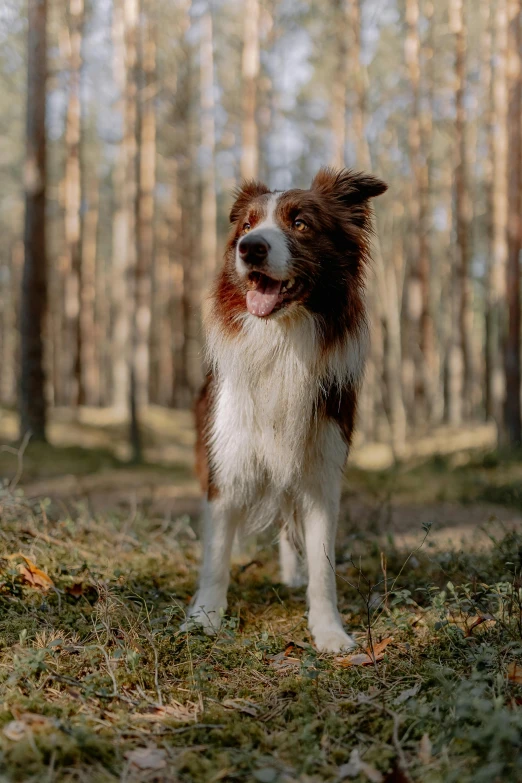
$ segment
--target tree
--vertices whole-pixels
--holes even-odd
[[[212,277],[216,266],[217,254],[217,229],[216,224],[217,214],[215,168],[215,132],[214,109],[214,77],[213,28],[211,8],[209,6],[201,21],[202,27],[200,53],[200,97],[201,119],[201,144],[203,155],[201,176],[202,182],[201,225],[201,269],[203,276],[202,287],[208,285]]]
[[[346,0],[333,0],[333,17],[336,59],[335,71],[332,89],[331,121],[333,140],[332,166],[339,168],[344,167],[345,162],[347,95],[347,82],[349,77],[348,66],[349,61],[348,52],[348,42],[349,38]]]
[[[256,120],[257,84],[260,63],[259,42],[259,0],[246,0],[244,11],[244,30],[242,64],[243,115],[241,159],[240,164],[240,171],[242,179],[251,179],[256,177],[258,173],[258,137]]]
[[[421,42],[419,28],[419,0],[406,0],[406,15],[407,33],[405,43],[405,58],[411,87],[412,103],[409,119],[408,139],[410,164],[413,176],[413,190],[409,204],[410,218],[407,296],[407,332],[408,360],[411,364],[412,383],[415,400],[413,414],[418,418],[425,418],[427,412],[432,413],[430,383],[434,370],[433,352],[434,348],[433,323],[430,307],[430,278],[429,205],[428,131],[430,123],[426,110],[423,114],[421,103]]]
[[[82,384],[82,339],[80,314],[82,282],[82,220],[81,211],[82,189],[81,144],[82,126],[81,95],[82,42],[84,15],[84,0],[68,0],[67,9],[67,30],[69,61],[69,79],[65,137],[66,155],[64,188],[66,261],[65,294],[64,308],[66,319],[66,353],[69,360],[66,365],[66,384],[68,391],[66,398],[69,404],[75,405],[84,400],[85,394]]]
[[[471,208],[468,186],[465,94],[466,80],[466,30],[463,0],[450,0],[450,24],[455,37],[455,144],[456,159],[454,178],[455,202],[456,268],[454,291],[453,334],[448,359],[449,384],[448,419],[452,424],[460,424],[464,413],[468,415],[471,411],[471,401],[473,376],[472,369],[471,326],[472,328],[471,291],[469,272],[470,256],[469,234],[470,230]]]
[[[507,44],[507,17],[506,0],[497,0],[496,6],[492,8],[489,0],[482,0],[485,11],[485,20],[489,28],[489,40],[484,47],[491,58],[494,52],[494,63],[490,77],[491,85],[490,109],[487,115],[489,156],[491,163],[488,178],[487,211],[489,215],[488,236],[489,242],[486,273],[485,326],[485,413],[487,418],[495,420],[500,431],[502,424],[502,407],[505,384],[502,363],[503,304],[505,296],[507,245],[507,95],[506,68]]]
[[[29,432],[34,440],[46,440],[46,411],[43,332],[47,301],[47,273],[45,212],[46,198],[46,98],[47,58],[47,0],[28,0],[28,70],[27,91],[25,185],[25,217],[24,238],[25,254],[22,283],[20,327],[21,331],[21,364],[20,427],[22,436]]]
[[[508,220],[507,229],[508,249],[506,283],[508,316],[508,325],[504,357],[506,382],[505,415],[505,427],[509,443],[514,447],[522,443],[521,390],[521,352],[520,268],[520,257],[522,246],[522,136],[521,125],[522,103],[522,75],[521,58],[522,36],[521,30],[522,12],[520,0],[507,0],[508,28],[508,153],[509,167],[508,190]]]

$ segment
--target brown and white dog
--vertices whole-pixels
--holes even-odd
[[[195,621],[210,633],[218,629],[227,601],[230,555],[236,529],[260,530],[276,522],[280,524],[280,561],[282,580],[291,587],[301,583],[299,548],[305,551],[308,576],[309,627],[318,650],[336,652],[354,644],[343,628],[337,606],[335,576],[335,542],[342,474],[350,445],[368,343],[368,330],[364,298],[365,269],[369,260],[373,213],[368,200],[386,191],[385,183],[367,174],[323,169],[315,176],[310,189],[273,192],[259,182],[247,182],[239,189],[230,216],[232,227],[223,265],[213,288],[205,320],[210,374],[197,406],[198,468],[206,496],[203,559],[199,585],[185,628]]]

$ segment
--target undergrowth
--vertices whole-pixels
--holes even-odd
[[[137,510],[94,516],[85,504],[67,508],[47,500],[29,500],[11,484],[0,491],[0,779],[7,781],[261,781],[406,781],[472,783],[520,780],[522,765],[522,645],[522,532],[491,526],[488,545],[467,552],[430,546],[430,528],[418,530],[418,547],[407,553],[397,548],[392,539],[359,536],[340,541],[337,570],[341,610],[345,623],[374,661],[366,666],[348,665],[347,656],[318,655],[307,632],[305,593],[279,585],[272,541],[258,547],[254,560],[234,566],[228,614],[217,637],[178,631],[195,585],[199,545],[190,519],[146,518]],[[375,655],[382,642],[388,642],[383,654]]]

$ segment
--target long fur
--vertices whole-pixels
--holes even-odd
[[[235,530],[241,525],[251,532],[279,522],[283,529],[280,554],[283,578],[291,585],[300,581],[296,541],[305,549],[309,580],[309,625],[319,650],[338,650],[350,646],[352,640],[344,633],[336,606],[333,569],[335,535],[342,472],[352,437],[358,396],[368,345],[368,330],[364,297],[364,279],[372,227],[369,199],[386,190],[385,184],[369,175],[325,169],[318,173],[310,190],[270,193],[262,183],[248,182],[237,192],[231,215],[232,228],[222,270],[218,276],[205,317],[209,377],[198,406],[198,467],[207,499],[204,559],[199,590],[190,614],[209,631],[219,625],[219,614],[226,605],[229,551]],[[293,281],[268,318],[254,316],[245,306],[247,291],[256,285],[258,270],[274,280]],[[241,240],[246,232],[266,243],[267,259],[248,258],[239,252]],[[306,227],[297,231],[296,216]]]

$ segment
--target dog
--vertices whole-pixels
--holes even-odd
[[[222,266],[212,289],[204,318],[209,374],[196,406],[197,434],[196,465],[205,495],[203,553],[199,585],[183,628],[197,623],[208,633],[216,633],[227,605],[231,549],[237,528],[253,532],[280,523],[280,565],[282,582],[291,587],[303,584],[300,550],[304,550],[308,580],[308,624],[318,651],[337,652],[354,646],[344,629],[337,606],[335,570],[335,541],[343,471],[351,442],[369,338],[364,292],[372,231],[371,199],[387,191],[386,183],[360,171],[320,169],[308,190],[272,191],[259,181],[244,182],[237,191],[230,215],[231,229]]]

